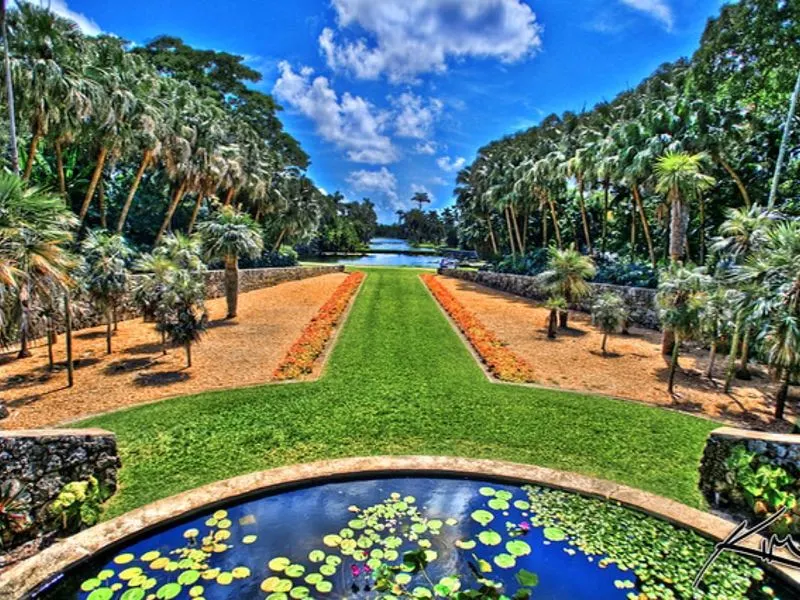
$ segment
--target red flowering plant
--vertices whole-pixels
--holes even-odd
[[[436,299],[451,317],[495,377],[503,381],[516,382],[535,382],[534,370],[526,361],[513,352],[454,297],[433,274],[424,274],[420,277]]]
[[[328,341],[332,336],[334,329],[365,276],[363,272],[356,272],[351,274],[341,283],[315,316],[305,328],[298,339],[292,345],[284,358],[273,373],[273,380],[280,381],[296,379],[304,375],[310,374],[317,359],[323,352]]]

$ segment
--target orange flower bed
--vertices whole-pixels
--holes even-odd
[[[510,350],[448,291],[433,274],[424,274],[420,277],[437,300],[456,323],[493,375],[500,380],[514,382],[535,382],[534,370],[526,361]]]
[[[358,288],[365,276],[363,272],[356,272],[349,275],[336,289],[332,295],[306,327],[300,336],[293,344],[274,372],[272,379],[278,381],[294,379],[311,373],[315,362],[322,353],[340,318],[346,309],[350,300]]]

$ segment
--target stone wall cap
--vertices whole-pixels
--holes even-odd
[[[767,442],[787,444],[800,444],[800,435],[796,434],[790,434],[763,432],[741,429],[730,427],[722,427],[712,431],[710,435],[713,437],[723,438],[755,440]]]
[[[72,437],[105,437],[116,438],[113,432],[97,428],[77,429],[68,429],[43,429],[21,430],[0,430],[0,440],[7,438],[16,439],[21,438],[42,439]]]

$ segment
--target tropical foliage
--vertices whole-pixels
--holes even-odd
[[[592,318],[593,322],[603,333],[601,349],[604,356],[607,354],[606,346],[608,335],[615,332],[622,327],[628,317],[628,311],[624,301],[619,295],[612,292],[606,292],[597,297],[592,306]]]

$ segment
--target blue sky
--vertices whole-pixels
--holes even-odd
[[[396,209],[409,209],[414,191],[429,191],[435,209],[451,204],[456,171],[474,158],[477,149],[492,139],[534,125],[546,114],[589,107],[637,83],[662,63],[694,52],[708,17],[717,15],[723,0],[291,0],[228,0],[222,3],[199,0],[138,0],[132,3],[103,0],[50,0],[52,9],[77,19],[86,32],[107,31],[141,44],[163,33],[179,36],[192,45],[240,54],[265,77],[259,88],[274,94],[285,108],[282,118],[289,132],[299,139],[313,160],[310,174],[317,184],[329,192],[340,190],[350,199],[373,198],[384,222],[393,221]]]

